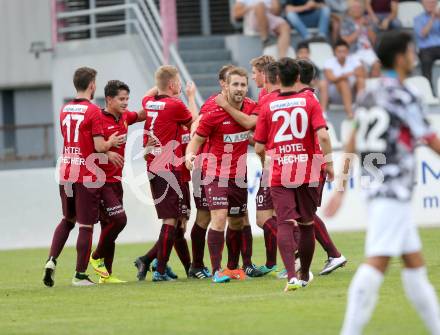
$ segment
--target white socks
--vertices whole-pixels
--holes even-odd
[[[407,297],[413,305],[429,330],[432,335],[440,335],[440,315],[439,306],[435,290],[430,283],[427,276],[427,271],[425,267],[412,269],[406,268],[402,270],[401,274],[403,286]]]
[[[383,274],[373,267],[367,264],[362,264],[358,269],[350,285],[348,297],[348,303],[341,335],[357,335],[362,333],[364,327],[371,317],[373,311],[377,301],[379,289],[383,281]],[[423,320],[432,335],[440,335],[440,310],[436,293],[429,281],[427,275],[427,271],[425,267],[412,269],[406,268],[402,270],[402,282],[406,295],[417,311]]]
[[[356,335],[361,334],[364,327],[371,317],[373,311],[377,301],[379,289],[383,281],[383,274],[373,267],[367,264],[362,264],[358,269],[350,284],[348,298],[348,302],[343,327],[341,331],[341,335]]]

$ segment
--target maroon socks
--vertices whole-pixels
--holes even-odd
[[[238,267],[240,254],[240,250],[242,235],[242,230],[233,230],[228,227],[226,233],[226,243],[228,251],[228,259],[227,268],[230,269],[237,269]]]
[[[176,228],[174,246],[174,248],[181,262],[185,269],[186,274],[189,274],[188,273],[191,263],[190,255],[188,245],[186,240],[184,236],[184,230],[180,225],[180,223],[178,223],[178,228]]]
[[[71,231],[74,228],[75,224],[70,222],[63,218],[56,228],[54,233],[50,250],[49,258],[52,257],[55,259],[58,258],[61,252],[62,251]]]
[[[208,248],[210,253],[210,257],[212,266],[212,273],[214,274],[217,270],[221,269],[222,254],[224,246],[224,231],[216,231],[212,229],[208,229]]]
[[[296,276],[295,267],[295,256],[294,254],[297,248],[293,233],[294,223],[290,221],[282,221],[284,222],[279,222],[277,232],[277,242],[280,253],[282,259],[288,275],[288,280]]]
[[[266,221],[263,226],[265,244],[266,252],[266,267],[272,267],[276,265],[277,249],[277,222],[275,217],[272,217]]]
[[[77,260],[76,271],[80,273],[86,272],[88,266],[91,249],[93,232],[93,226],[87,227],[83,226],[79,228],[79,232],[77,240],[76,248],[77,252]]]
[[[314,217],[315,234],[316,238],[322,247],[327,253],[328,257],[330,257],[337,258],[341,256],[341,254],[336,247],[333,242],[329,234],[323,221],[316,215]]]
[[[164,274],[174,243],[175,239],[175,233],[176,229],[174,226],[163,224],[162,226],[157,245],[157,258],[158,262],[157,266],[157,270],[160,274]]]
[[[204,264],[203,260],[204,256],[205,241],[206,235],[207,230],[202,228],[196,222],[191,230],[192,252],[193,261],[192,266],[195,268],[203,268]]]
[[[315,244],[314,225],[312,224],[310,225],[299,225],[299,229],[301,234],[301,236],[298,247],[299,255],[301,263],[301,279],[308,280],[309,278],[309,273],[310,267],[313,257],[315,248]]]
[[[242,230],[241,251],[243,262],[243,267],[250,266],[252,266],[252,249],[253,239],[252,235],[251,226],[244,226]]]

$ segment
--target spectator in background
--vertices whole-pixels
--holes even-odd
[[[364,5],[358,0],[353,0],[350,4],[347,14],[342,23],[340,37],[349,44],[351,53],[358,58],[358,59],[364,66],[371,77],[378,77],[380,74],[380,63],[373,49],[376,39],[376,34],[373,29],[373,27],[368,21],[367,17],[364,16]]]
[[[318,28],[318,34],[320,38],[327,39],[329,30],[330,18],[330,9],[324,3],[311,0],[285,0],[285,9],[286,17],[292,27],[296,29],[303,39],[310,39],[310,34],[307,28]]]
[[[277,41],[278,45],[279,57],[285,57],[291,42],[290,37],[290,26],[280,15],[282,8],[279,0],[237,0],[237,1],[233,9],[233,16],[237,19],[246,18],[251,28],[259,33],[264,48],[270,45],[270,33],[277,35]]]
[[[349,46],[347,42],[341,39],[335,43],[334,50],[335,57],[332,58],[326,61],[324,65],[324,71],[325,77],[329,83],[329,98],[332,103],[342,103],[348,118],[353,118],[353,110],[352,106],[355,94],[364,89],[365,85],[364,71],[362,65],[354,55],[349,55]]]
[[[297,59],[303,59],[308,61],[314,65],[315,71],[315,77],[312,82],[311,85],[315,90],[319,98],[320,104],[324,113],[326,111],[328,104],[328,82],[323,78],[321,78],[321,72],[318,67],[314,64],[310,58],[310,51],[309,44],[305,41],[301,41],[303,42],[298,43],[296,53]]]
[[[340,40],[340,29],[343,17],[348,9],[348,5],[346,0],[326,0],[325,2],[328,7],[330,8],[331,14],[331,34],[332,42],[335,43],[339,38]]]
[[[440,8],[437,8],[437,0],[424,0],[422,1],[425,11],[414,19],[414,28],[421,66],[422,73],[430,82],[433,87],[432,78],[432,69],[434,62],[440,58]]]
[[[366,0],[365,3],[369,18],[373,23],[376,32],[389,30],[393,29],[397,29],[401,27],[401,22],[397,19],[398,5],[398,0]]]

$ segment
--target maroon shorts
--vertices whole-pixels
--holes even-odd
[[[186,210],[184,210],[185,205],[188,201],[184,199],[185,193],[183,190],[181,179],[180,172],[168,172],[170,171],[159,174],[150,173],[150,185],[152,196],[154,201],[157,214],[159,219],[176,218],[186,217]]]
[[[293,219],[304,223],[312,221],[318,207],[320,206],[322,194],[322,185],[325,183],[321,183],[317,186],[311,188],[308,184],[304,184],[296,188],[288,188],[280,186],[271,187],[271,193],[278,220],[282,221],[291,220]]]
[[[214,181],[209,184],[204,186],[209,210],[224,209],[228,209],[228,216],[235,217],[241,217],[245,215],[247,210],[247,200],[248,192],[247,187],[242,188],[237,186],[234,179],[223,180],[221,181],[216,178]]]
[[[101,188],[89,188],[81,183],[66,183],[59,185],[60,196],[61,200],[63,215],[66,219],[72,219],[76,218],[77,222],[84,225],[94,225],[98,220],[101,195]]]
[[[182,213],[187,220],[189,220],[191,212],[191,194],[189,184],[189,182],[182,182],[181,188],[182,190],[183,195],[182,206],[181,204],[182,209]]]
[[[201,179],[203,179],[202,171],[199,169],[195,169],[193,172],[192,176],[193,188],[193,194],[194,200],[196,207],[198,210],[202,210],[209,211],[209,209],[206,196],[205,189],[203,185],[201,185]]]
[[[209,211],[209,209],[206,195],[205,191],[205,187],[202,185],[196,186],[192,185],[195,187],[198,187],[199,191],[199,192],[196,193],[195,190],[193,194],[195,203],[197,209],[202,210]]]
[[[104,221],[108,222],[113,220],[118,217],[125,216],[125,211],[123,207],[123,188],[121,182],[108,182],[102,187],[100,207],[100,221]]]
[[[257,193],[256,198],[256,209],[257,211],[262,210],[273,210],[274,208],[272,198],[270,191],[270,187],[260,187]]]

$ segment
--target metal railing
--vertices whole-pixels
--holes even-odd
[[[160,14],[153,0],[126,0],[125,4],[65,12],[59,12],[56,16],[57,20],[66,20],[74,18],[89,17],[90,19],[88,24],[81,23],[73,26],[59,26],[57,30],[58,34],[63,34],[75,32],[90,32],[90,38],[96,38],[96,29],[120,26],[125,26],[125,33],[130,35],[133,31],[139,36],[155,67],[159,67],[162,63],[164,58],[163,51],[164,46],[161,31],[162,24]],[[193,80],[179,54],[175,45],[170,45],[169,49],[170,53],[170,62],[177,67],[182,78],[184,84]],[[114,21],[96,23],[95,15],[112,13],[125,11],[125,19]],[[199,107],[203,104],[203,100],[198,90],[196,92],[196,102]]]
[[[13,142],[5,146],[2,153],[0,151],[0,162],[32,160],[38,160],[53,159],[54,155],[51,145],[54,140],[50,137],[53,133],[53,123],[47,123],[43,124],[34,124],[12,125],[6,125],[0,126],[0,135],[3,139],[9,137],[9,141],[4,142]],[[30,139],[35,143],[42,143],[42,152],[29,154],[21,153],[19,149],[16,148],[15,138],[18,137],[18,132],[23,137],[23,130],[33,131],[33,133],[26,137]],[[39,138],[35,131],[36,130],[43,129],[42,138]]]

